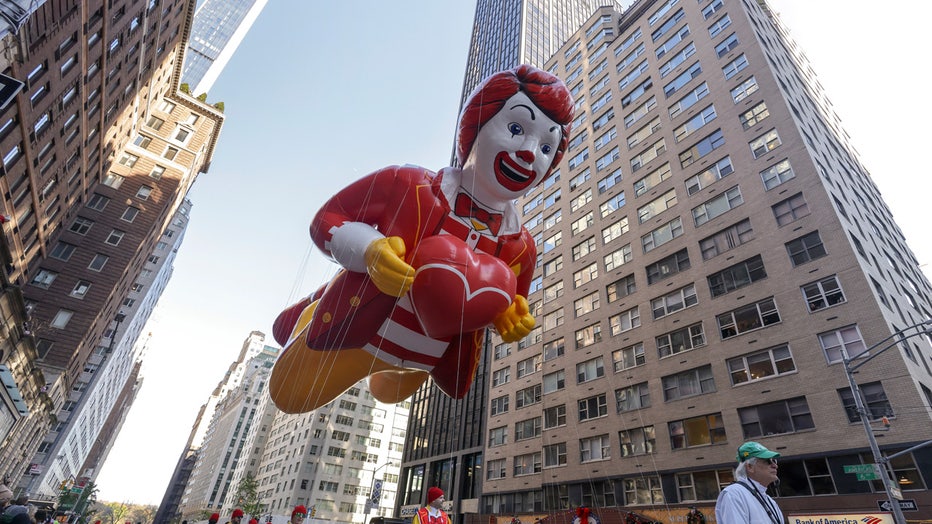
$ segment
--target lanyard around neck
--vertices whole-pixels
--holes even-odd
[[[750,491],[754,497],[762,506],[765,510],[773,524],[780,524],[784,521],[776,515],[780,513],[774,508],[773,508],[770,502],[766,500],[756,488],[757,487],[750,486],[739,480],[737,483],[741,485],[746,489]]]

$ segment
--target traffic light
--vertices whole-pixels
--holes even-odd
[[[885,428],[890,428],[891,424],[889,418],[885,416],[883,416],[882,419],[882,423]]]
[[[316,513],[316,504],[314,505],[312,505],[309,511],[309,517],[314,517]]]

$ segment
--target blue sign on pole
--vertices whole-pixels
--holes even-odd
[[[374,504],[378,504],[380,501],[383,482],[381,479],[374,481],[373,488],[370,499]]]

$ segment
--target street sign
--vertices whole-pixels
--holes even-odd
[[[874,472],[870,472],[866,473],[856,473],[857,480],[866,481],[875,480],[879,480],[881,477]]]
[[[843,467],[844,473],[872,473],[875,471],[874,464],[859,464],[857,465],[844,465]]]
[[[907,499],[898,501],[901,510],[908,511],[918,511],[918,506],[915,500],[911,499]],[[878,500],[877,502],[880,510],[885,511],[892,511],[893,508],[889,500]]]

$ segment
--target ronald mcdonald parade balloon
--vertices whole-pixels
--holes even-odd
[[[469,391],[479,362],[485,328],[492,325],[505,342],[521,340],[536,325],[526,303],[536,261],[535,242],[522,223],[514,202],[548,178],[566,150],[575,105],[564,83],[548,72],[525,65],[491,75],[474,90],[465,104],[458,124],[456,146],[457,167],[445,167],[437,173],[411,165],[385,167],[341,189],[318,210],[309,228],[313,242],[343,268],[331,281],[280,314],[273,325],[273,335],[284,348],[272,371],[269,387],[274,404],[287,413],[305,413],[328,403],[366,376],[372,395],[380,401],[393,404],[409,397],[429,376],[446,395],[460,399]]]

